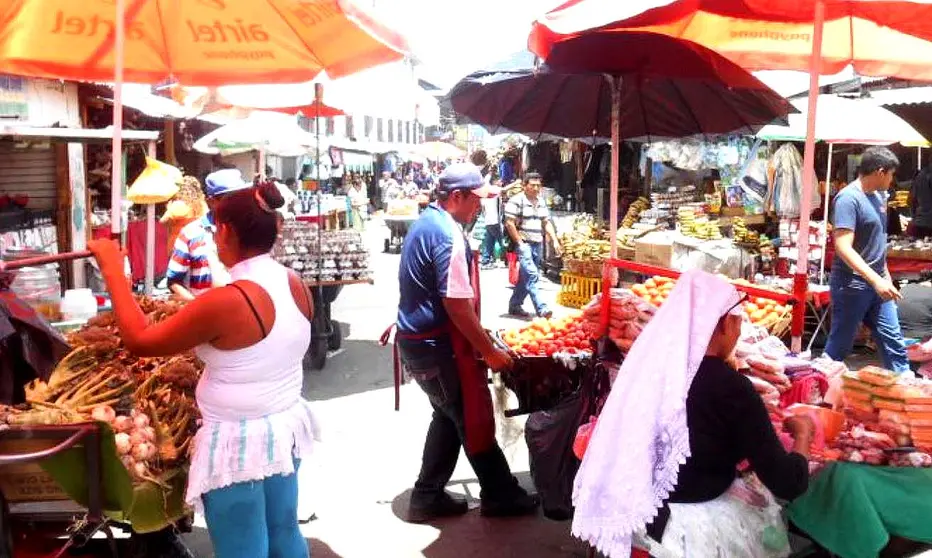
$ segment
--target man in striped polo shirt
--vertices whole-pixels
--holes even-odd
[[[223,277],[226,273],[224,266],[220,263],[213,237],[216,229],[211,212],[204,217],[185,226],[180,232],[175,242],[167,272],[167,280],[170,291],[183,298],[193,298],[215,286],[220,286],[226,282]],[[246,188],[250,186],[242,177],[241,172],[236,168],[219,170],[207,176],[205,180],[205,191],[208,207],[212,208],[218,198],[225,194]]]
[[[550,214],[545,202],[540,195],[542,184],[541,176],[537,173],[528,173],[524,179],[524,191],[512,197],[505,206],[505,229],[515,248],[518,257],[519,269],[519,278],[509,303],[509,314],[519,317],[530,317],[523,307],[524,300],[530,295],[537,316],[550,318],[552,312],[540,298],[538,292],[538,285],[542,260],[544,236],[549,237],[557,253],[561,253],[561,248],[550,219]]]

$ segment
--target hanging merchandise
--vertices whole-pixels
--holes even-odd
[[[785,143],[777,149],[770,161],[768,170],[770,190],[767,202],[764,207],[771,209],[781,217],[800,217],[800,200],[803,190],[803,159],[796,147],[791,143]],[[812,193],[813,208],[818,205],[818,191],[814,189]],[[815,176],[812,183],[817,183]]]
[[[150,204],[163,203],[169,200],[178,193],[182,179],[182,172],[175,167],[159,161],[153,158],[146,157],[146,167],[128,190],[127,199],[135,204]]]
[[[560,156],[560,160],[562,164],[566,164],[572,161],[575,145],[575,141],[564,141],[559,144]]]

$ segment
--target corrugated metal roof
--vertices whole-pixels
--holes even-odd
[[[870,92],[870,99],[883,106],[908,105],[914,105],[932,103],[932,86],[893,89],[875,90]]]

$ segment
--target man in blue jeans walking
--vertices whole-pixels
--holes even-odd
[[[863,153],[858,172],[860,177],[836,195],[834,202],[834,239],[836,254],[830,279],[832,306],[832,322],[825,353],[834,360],[842,361],[850,354],[859,325],[863,323],[871,329],[886,368],[898,373],[905,373],[910,371],[897,311],[896,302],[901,296],[890,276],[886,261],[887,237],[886,192],[892,183],[899,161],[888,148],[872,147]]]
[[[531,172],[524,177],[524,191],[512,197],[505,206],[505,228],[517,253],[519,268],[519,278],[509,303],[509,315],[525,318],[530,316],[523,308],[524,301],[529,295],[537,316],[549,318],[553,313],[539,297],[538,286],[543,257],[544,234],[549,237],[557,253],[562,251],[550,218],[550,214],[545,202],[540,195],[542,184],[541,175]]]

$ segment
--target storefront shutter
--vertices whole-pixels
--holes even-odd
[[[35,210],[52,210],[56,208],[55,160],[53,149],[48,146],[40,147],[36,146],[18,147],[12,142],[0,141],[0,195],[25,195],[29,197],[28,208]]]

